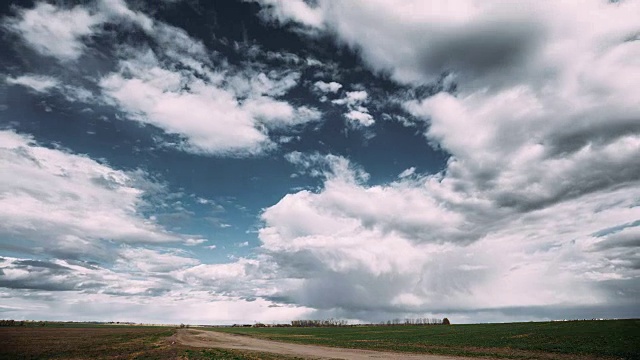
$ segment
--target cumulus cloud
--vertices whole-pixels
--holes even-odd
[[[324,93],[336,93],[342,88],[342,84],[335,82],[331,82],[327,83],[322,81],[318,81],[314,83],[314,87],[318,90]]]
[[[267,74],[250,69],[240,72],[228,67],[223,61],[212,65],[201,42],[191,38],[182,30],[160,23],[154,27],[162,30],[153,35],[165,45],[160,53],[147,49],[142,51],[135,48],[127,49],[132,56],[120,60],[120,70],[101,78],[100,85],[108,100],[121,107],[136,120],[154,125],[171,134],[176,134],[185,140],[184,149],[192,152],[217,155],[243,156],[259,154],[276,146],[267,133],[272,129],[284,130],[321,119],[321,114],[317,109],[306,106],[294,107],[286,101],[275,99],[285,94],[299,82],[300,73],[287,71],[283,72],[271,71]],[[189,115],[185,117],[184,109],[190,109]]]
[[[423,84],[448,71],[458,84],[458,95],[445,93],[404,104],[409,113],[426,122],[428,141],[452,154],[443,173],[422,178],[422,182],[402,181],[382,187],[380,193],[396,191],[403,186],[413,192],[411,197],[389,196],[408,206],[385,215],[388,206],[381,196],[353,196],[379,188],[360,185],[336,195],[335,177],[328,179],[322,192],[289,194],[263,215],[266,225],[260,237],[285,267],[309,270],[305,287],[291,292],[291,302],[312,301],[317,290],[343,278],[354,280],[340,289],[346,293],[338,301],[320,297],[312,306],[339,309],[350,314],[376,306],[376,311],[451,310],[475,306],[504,307],[521,305],[551,307],[564,302],[579,305],[612,302],[617,294],[638,293],[636,258],[624,245],[633,243],[633,234],[594,243],[590,230],[611,227],[639,216],[633,205],[638,182],[638,129],[630,119],[638,119],[637,98],[626,80],[638,73],[638,64],[627,61],[639,48],[625,39],[638,28],[629,12],[638,4],[589,4],[596,27],[572,20],[568,8],[532,5],[534,17],[522,22],[517,9],[506,9],[496,18],[488,6],[461,2],[436,8],[433,12],[418,11],[409,5],[361,3],[356,6],[320,1],[317,6],[326,14],[324,25],[343,41],[360,50],[364,61],[375,70],[389,71],[398,82]],[[302,209],[312,222],[345,230],[333,234],[285,221],[287,209]],[[443,209],[442,218],[455,221],[445,226],[461,232],[441,233],[427,219]],[[412,276],[390,265],[404,257],[418,269]],[[505,262],[491,263],[489,253],[499,247]],[[599,18],[604,13],[619,13],[621,24]],[[353,213],[345,212],[344,201],[359,199]],[[312,264],[294,265],[292,252],[304,257]],[[401,240],[410,242],[397,257],[382,249],[402,249]],[[414,32],[429,35],[417,43],[409,34]],[[380,280],[381,265],[394,280]],[[568,47],[568,36],[580,38],[579,45]],[[426,250],[438,239],[443,240],[440,250]],[[415,258],[430,251],[447,265],[427,256]],[[528,285],[506,295],[504,289],[515,289],[517,283]],[[356,291],[358,284],[371,282],[376,285]],[[353,97],[344,97],[337,104],[353,104]],[[619,300],[627,306],[633,302],[628,295]],[[393,285],[392,295],[378,290]],[[487,295],[501,291],[502,301]],[[521,313],[535,314],[537,310],[520,308]],[[465,248],[445,245],[470,242]],[[410,214],[417,214],[418,222],[410,223]],[[474,299],[475,305],[465,303],[462,298]],[[329,207],[320,198],[334,200]],[[360,36],[364,33],[378,32],[377,36]],[[379,219],[364,209],[380,214]],[[391,240],[399,243],[385,247]],[[344,250],[353,245],[354,252]]]
[[[220,85],[217,74],[207,70],[213,82],[202,80],[194,71],[166,68],[154,53],[149,50],[135,58],[121,61],[119,72],[110,74],[101,80],[100,85],[107,96],[126,111],[136,120],[154,125],[172,134],[177,134],[186,140],[186,149],[193,152],[220,155],[255,155],[275,146],[265,129],[285,129],[298,125],[320,120],[321,115],[318,110],[305,106],[295,108],[287,102],[275,99],[269,95],[281,95],[294,85],[295,78],[286,77],[279,80],[271,80],[263,74],[263,80],[257,83],[247,82],[244,77],[238,76],[230,78],[231,88],[226,88]],[[239,100],[239,94],[247,97],[243,100]],[[191,109],[186,117],[184,109]]]
[[[185,245],[189,246],[193,246],[205,243],[207,241],[206,239],[198,238],[187,238],[185,241]]]
[[[287,2],[260,0],[265,12],[273,14],[272,19],[282,23],[291,22],[333,33],[338,40],[359,51],[364,61],[375,70],[388,72],[400,82],[422,83],[434,80],[444,72],[454,72],[467,79],[482,78],[484,86],[489,82],[499,82],[509,77],[529,76],[530,67],[549,66],[540,61],[556,61],[558,56],[581,56],[590,40],[597,37],[601,41],[607,41],[607,34],[601,31],[604,27],[620,33],[624,40],[636,31],[634,11],[637,4],[609,4],[595,0],[584,4],[531,1],[516,5],[492,1],[480,3],[472,1],[462,0],[442,4],[437,2],[409,1],[398,4],[381,1],[358,1],[347,4],[338,1],[322,0],[312,4],[301,2],[295,7],[305,7],[294,11]],[[571,15],[579,12],[589,17],[590,21],[583,22]],[[314,13],[317,20],[309,22],[305,14]],[[587,25],[598,23],[598,28]]]
[[[17,248],[30,252],[41,252],[72,258],[82,254],[99,257],[106,256],[102,239],[128,243],[178,241],[180,236],[169,233],[156,224],[146,219],[136,209],[144,204],[144,190],[136,187],[139,175],[110,168],[85,156],[73,154],[64,151],[42,147],[27,137],[10,131],[2,131],[0,135],[0,159],[3,164],[3,175],[0,180],[0,224],[0,233],[7,240],[2,247],[6,250]]]
[[[267,8],[261,13],[265,19],[284,23],[292,21],[299,22],[306,26],[313,27],[321,27],[323,24],[323,15],[321,9],[310,7],[307,3],[302,0],[293,0],[289,1],[277,0],[265,0],[259,2]]]
[[[259,233],[263,249],[279,267],[282,276],[300,279],[281,288],[272,298],[323,310],[328,314],[384,320],[384,316],[415,313],[454,314],[462,319],[473,319],[472,310],[482,308],[498,313],[517,306],[523,318],[544,319],[555,306],[590,306],[591,311],[605,311],[597,306],[605,303],[624,307],[628,313],[639,284],[637,280],[637,259],[627,247],[633,240],[612,240],[611,246],[626,254],[598,250],[601,242],[592,235],[596,231],[617,223],[629,223],[639,215],[634,205],[639,194],[636,187],[595,192],[522,215],[479,199],[467,199],[453,189],[449,189],[440,175],[421,176],[418,180],[408,177],[387,185],[369,186],[348,170],[348,162],[332,160],[343,167],[322,171],[326,178],[323,188],[316,192],[302,191],[288,195],[263,213],[264,226]],[[320,155],[291,154],[290,160],[302,166],[312,164]]]
[[[141,31],[150,41],[146,44],[131,44],[126,41],[117,48],[118,69],[114,72],[99,76],[98,88],[102,90],[102,97],[96,97],[88,90],[61,83],[58,79],[29,74],[7,79],[7,83],[22,85],[42,93],[55,89],[72,101],[108,103],[120,108],[134,120],[151,124],[181,139],[181,149],[202,154],[244,156],[260,154],[277,146],[269,137],[269,131],[282,131],[321,120],[321,112],[310,106],[296,107],[279,98],[286,94],[299,83],[300,72],[274,69],[266,72],[247,63],[240,68],[233,67],[221,57],[210,53],[200,40],[193,38],[184,30],[156,20],[141,12],[131,10],[124,1],[100,1],[69,8],[40,3],[31,9],[19,9],[16,17],[10,17],[5,20],[5,26],[22,37],[25,42],[43,54],[54,56],[63,61],[76,60],[91,47],[88,37],[110,36],[102,28],[109,23]],[[189,109],[189,115],[185,117],[185,109]],[[57,41],[43,41],[53,38]]]
[[[640,49],[637,39],[639,3],[590,1],[585,3],[527,2],[513,6],[502,3],[459,1],[442,4],[419,2],[392,3],[369,1],[350,3],[323,0],[305,6],[323,19],[315,24],[298,19],[296,11],[282,11],[273,17],[275,21],[294,22],[328,32],[357,51],[370,69],[388,74],[400,84],[428,84],[444,77],[457,86],[402,104],[414,118],[406,124],[424,124],[426,141],[450,154],[445,170],[437,174],[406,177],[385,185],[337,181],[340,177],[328,176],[321,191],[289,194],[262,215],[266,225],[259,235],[265,246],[283,266],[308,272],[302,287],[290,291],[290,301],[351,312],[366,311],[375,303],[378,310],[401,311],[436,309],[461,311],[479,306],[489,309],[516,307],[523,313],[546,313],[535,308],[559,309],[566,304],[592,310],[600,304],[630,308],[639,286],[637,264],[633,249],[636,226],[624,227],[638,219],[640,130],[637,126],[640,108],[634,84],[640,81]],[[314,300],[318,289],[339,281],[345,279],[344,296]],[[418,270],[404,272],[398,261],[405,256]],[[289,209],[304,213],[295,224],[286,220]],[[346,96],[335,104],[357,106],[355,96]],[[264,11],[273,11],[279,5],[271,1]],[[622,226],[624,230],[593,236]],[[342,229],[328,234],[324,228]],[[304,266],[294,258],[307,258]],[[500,258],[490,254],[500,248]]]
[[[333,100],[332,104],[343,105],[349,110],[344,116],[352,124],[356,126],[363,126],[367,127],[373,125],[375,121],[367,108],[364,106],[367,102],[369,97],[367,92],[363,90],[351,91],[345,93],[343,98]]]
[[[345,119],[346,118],[353,123],[354,123],[367,127],[372,125],[376,122],[375,121],[369,113],[361,111],[353,110],[345,114]]]
[[[223,153],[244,152],[250,154],[257,153],[270,144],[268,136],[257,128],[250,113],[242,110],[233,94],[223,89],[208,85],[203,81],[194,77],[165,69],[159,65],[153,53],[149,52],[143,58],[122,62],[122,71],[107,76],[101,80],[100,84],[104,92],[113,99],[137,120],[155,125],[170,133],[181,135],[187,139],[189,150],[206,153]],[[183,87],[188,85],[191,91],[182,91]],[[190,109],[189,115],[185,116],[185,109]]]
[[[360,105],[366,102],[368,98],[368,93],[363,90],[358,91],[352,91],[346,92],[344,97],[340,99],[335,100],[331,101],[335,104],[344,105],[355,107],[354,106]]]
[[[7,29],[21,35],[27,44],[41,54],[55,57],[64,61],[75,60],[81,56],[85,48],[82,39],[93,34],[94,28],[102,22],[99,16],[92,14],[85,8],[78,6],[68,9],[63,9],[40,1],[34,8],[29,10],[23,9],[19,10],[16,18],[10,18],[3,24]]]
[[[422,175],[411,166],[389,183],[369,183],[370,174],[343,156],[293,152],[284,156],[299,172],[323,181],[319,189],[294,191],[262,212],[259,255],[223,264],[206,264],[184,251],[154,247],[171,241],[198,246],[203,239],[168,232],[140,210],[146,203],[143,173],[125,172],[65,150],[46,148],[15,132],[0,132],[0,159],[8,176],[0,177],[0,235],[7,240],[0,248],[63,260],[1,258],[0,284],[10,295],[0,297],[0,306],[11,306],[4,299],[20,298],[22,308],[9,310],[24,317],[34,313],[28,306],[45,306],[61,316],[78,312],[64,305],[72,303],[94,314],[116,309],[131,315],[152,301],[166,304],[146,312],[145,318],[156,320],[193,318],[235,322],[233,315],[214,315],[231,309],[264,321],[310,315],[379,320],[414,314],[456,315],[459,321],[481,321],[483,314],[500,314],[507,320],[545,319],[573,309],[571,314],[608,314],[637,317],[640,270],[637,248],[640,189],[640,109],[636,87],[640,83],[638,2],[523,2],[517,6],[491,1],[423,2],[261,0],[263,18],[309,35],[325,32],[355,50],[369,69],[406,87],[425,84],[438,94],[409,90],[416,98],[402,98],[403,124],[422,129],[426,141],[450,155],[444,170]],[[102,1],[69,9],[41,3],[2,22],[37,52],[67,62],[81,58],[104,23],[128,24],[144,31],[151,44],[121,44],[117,51],[117,67],[98,81],[103,100],[122,110],[130,119],[149,124],[180,138],[182,149],[203,154],[242,156],[260,154],[278,145],[270,137],[275,132],[283,144],[292,138],[281,134],[322,118],[318,110],[283,100],[303,82],[301,68],[270,70],[249,64],[234,67],[184,31],[129,9],[125,1]],[[375,124],[368,107],[375,105],[368,92],[358,85],[346,92],[339,83],[316,81],[311,91],[332,98],[350,125],[364,127]],[[66,96],[74,91],[60,79],[25,73],[5,80],[42,94],[57,91]],[[293,55],[270,53],[264,57],[291,65],[303,62]],[[62,302],[37,299],[40,292],[63,291]],[[114,265],[112,269],[97,264],[77,262],[80,255]],[[181,312],[189,306],[211,310],[207,314]],[[54,33],[60,41],[42,43]],[[433,81],[448,85],[429,87]]]
[[[65,62],[77,60],[87,49],[85,42],[90,42],[92,36],[101,31],[101,26],[108,22],[124,21],[138,25],[147,32],[152,32],[154,24],[150,18],[142,13],[130,10],[124,0],[98,0],[87,6],[76,6],[71,8],[59,7],[43,2],[36,3],[33,9],[17,9],[17,16],[5,19],[3,26],[10,31],[21,36],[25,43],[40,54],[54,57],[61,61]]]

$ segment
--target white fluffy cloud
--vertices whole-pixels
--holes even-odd
[[[336,93],[342,88],[342,84],[335,82],[331,82],[327,83],[322,81],[318,81],[314,83],[314,87],[318,90],[324,93]]]
[[[145,319],[159,321],[191,319],[236,322],[232,311],[264,321],[312,315],[379,320],[414,314],[456,315],[456,321],[482,321],[481,312],[501,314],[506,321],[516,308],[520,320],[564,317],[565,309],[617,309],[614,316],[636,316],[640,280],[638,246],[640,207],[640,105],[637,88],[640,81],[639,2],[588,2],[526,1],[516,5],[493,1],[426,2],[261,0],[265,19],[329,34],[355,50],[370,69],[388,75],[403,86],[422,85],[444,78],[449,90],[417,99],[402,99],[409,126],[423,127],[426,140],[450,154],[446,167],[437,174],[421,174],[409,167],[394,182],[370,185],[368,174],[344,157],[293,152],[285,158],[302,169],[301,173],[323,179],[320,189],[295,191],[262,212],[260,255],[224,264],[206,264],[185,251],[154,247],[173,241],[197,246],[203,239],[169,233],[139,210],[145,205],[144,174],[120,171],[81,155],[44,147],[15,132],[0,132],[0,188],[0,233],[3,249],[66,259],[53,261],[0,258],[2,299],[22,298],[21,308],[9,313],[27,317],[43,305],[62,318],[85,310],[94,314],[118,309],[124,317],[146,308]],[[209,54],[202,43],[181,30],[129,9],[124,1],[102,1],[69,9],[41,3],[4,21],[4,26],[24,39],[34,50],[65,62],[79,59],[91,46],[91,38],[107,22],[137,26],[159,46],[120,44],[116,70],[101,77],[99,84],[104,100],[124,111],[131,119],[155,126],[182,139],[184,149],[197,153],[240,156],[258,154],[277,145],[269,136],[321,119],[321,114],[309,106],[295,106],[282,98],[301,84],[302,70],[235,67]],[[373,126],[370,94],[363,90],[344,91],[339,83],[317,81],[311,91],[333,97],[332,103],[344,108],[346,121],[355,126]],[[69,97],[73,89],[56,78],[28,74],[6,78],[6,82],[43,94],[56,90]],[[43,292],[65,290],[64,301],[46,302],[24,288]],[[112,269],[74,260],[92,258],[114,265]],[[302,61],[294,56],[272,53],[292,64]],[[184,307],[210,310],[183,313]],[[59,41],[42,42],[55,34]],[[149,309],[150,302],[165,304]]]
[[[297,107],[276,98],[285,94],[298,83],[300,74],[296,72],[280,72],[273,70],[267,74],[249,69],[242,72],[235,71],[223,62],[213,65],[210,61],[201,42],[191,38],[182,30],[158,22],[154,27],[163,30],[153,34],[165,46],[159,55],[150,50],[127,49],[133,55],[121,60],[119,71],[105,76],[99,83],[108,99],[121,107],[136,120],[156,126],[171,134],[176,134],[186,141],[184,149],[192,152],[217,155],[245,156],[258,154],[276,146],[269,136],[269,130],[275,129],[284,130],[303,124],[320,120],[322,114],[312,107],[304,106]]]
[[[292,21],[298,22],[310,27],[319,27],[323,26],[323,15],[321,9],[310,7],[307,3],[302,0],[265,0],[260,2],[268,8],[262,14],[265,18],[285,23]]]
[[[79,6],[69,9],[62,9],[40,1],[32,10],[19,10],[18,18],[7,21],[5,25],[8,29],[21,35],[32,48],[41,54],[52,56],[64,61],[74,60],[81,56],[85,47],[81,39],[92,34],[95,26],[102,22],[99,16],[92,14],[86,9]]]
[[[19,9],[15,18],[7,18],[3,24],[6,29],[21,36],[28,45],[40,54],[54,57],[64,62],[77,60],[86,49],[85,42],[90,41],[90,37],[100,31],[100,27],[105,23],[111,21],[124,21],[136,24],[148,32],[153,32],[153,21],[144,14],[130,10],[124,0],[98,0],[87,6],[77,6],[70,8],[59,7],[43,2],[36,3],[33,9]]]
[[[367,112],[355,110],[352,110],[345,114],[345,118],[352,122],[366,127],[372,125],[376,122],[375,121],[371,115]]]
[[[193,71],[166,69],[153,52],[149,51],[135,58],[121,61],[120,72],[110,74],[101,80],[100,85],[106,95],[125,110],[136,120],[154,125],[171,134],[177,134],[186,140],[186,149],[194,152],[219,155],[255,155],[276,145],[269,138],[267,129],[277,128],[284,129],[314,121],[318,121],[322,115],[315,109],[304,106],[296,108],[284,101],[277,100],[267,95],[280,95],[293,86],[290,82],[295,80],[289,77],[278,80],[269,79],[262,73],[262,80],[257,82],[248,82],[239,76],[231,78],[232,88],[226,88],[220,85],[219,74],[207,70],[210,81],[201,80]],[[248,97],[242,101],[238,97],[238,93]]]
[[[178,241],[181,237],[167,232],[153,222],[146,219],[137,209],[144,204],[144,191],[134,184],[144,181],[139,174],[112,169],[87,157],[40,146],[27,137],[7,130],[0,133],[0,158],[3,170],[0,179],[0,233],[6,241],[3,247],[29,249],[33,252],[55,253],[62,257],[73,257],[81,254],[100,257],[106,253],[101,240],[131,243],[152,243]]]
[[[594,234],[613,225],[630,224],[640,215],[635,205],[639,196],[638,187],[598,191],[524,214],[505,209],[484,199],[465,198],[447,185],[441,175],[421,176],[418,180],[406,178],[384,186],[366,186],[344,160],[328,157],[329,169],[323,188],[317,192],[302,191],[285,196],[279,203],[267,209],[262,216],[265,226],[259,233],[263,249],[278,265],[284,275],[303,279],[281,289],[273,298],[331,312],[344,316],[376,316],[384,319],[385,314],[425,313],[452,314],[464,321],[473,321],[479,315],[470,313],[480,308],[497,313],[519,306],[521,319],[563,316],[552,308],[610,305],[629,308],[633,303],[632,294],[619,297],[617,293],[634,294],[638,289],[637,256],[628,250],[627,240],[617,240],[616,234],[636,231],[633,226],[609,233],[602,239]],[[301,166],[311,166],[321,160],[316,155],[291,154],[290,159]],[[601,251],[605,244],[613,248]],[[331,296],[322,296],[329,288]]]
[[[457,85],[455,94],[444,92],[403,103],[407,111],[425,124],[427,141],[452,155],[442,173],[405,178],[379,187],[339,180],[342,176],[329,176],[321,191],[290,194],[264,213],[265,227],[260,234],[265,246],[284,266],[310,271],[304,286],[292,291],[291,300],[320,307],[364,312],[369,304],[401,310],[531,307],[557,309],[563,306],[627,306],[627,314],[640,287],[636,253],[629,249],[637,223],[640,180],[640,102],[634,84],[640,83],[640,44],[638,40],[640,3],[591,1],[582,3],[542,1],[518,3],[459,1],[443,3],[418,1],[399,4],[379,1],[344,2],[323,0],[305,6],[323,21],[310,22],[298,17],[301,12],[270,1],[263,11],[275,11],[272,20],[297,23],[332,33],[338,41],[357,49],[363,60],[373,71],[383,71],[402,84],[426,84],[446,76],[446,81]],[[311,301],[316,290],[338,280],[346,278],[342,300]],[[333,102],[356,107],[354,95]],[[619,226],[625,230],[601,236],[593,235]],[[402,257],[415,266],[403,273]],[[292,224],[289,211],[303,214]],[[308,263],[293,262],[297,255],[306,258]],[[339,229],[327,234],[326,228]]]
[[[363,106],[367,103],[369,97],[367,92],[363,90],[351,91],[345,93],[343,98],[333,100],[332,103],[339,105],[344,105],[349,111],[344,115],[346,119],[356,126],[363,126],[367,127],[373,125],[375,122],[367,107]]]
[[[360,51],[363,60],[375,70],[390,72],[394,78],[402,82],[422,82],[434,80],[444,71],[451,71],[469,79],[482,78],[484,86],[497,84],[502,79],[545,75],[541,79],[554,75],[554,69],[576,63],[577,59],[602,54],[602,50],[636,37],[638,2],[606,2],[594,0],[579,4],[574,2],[532,1],[509,5],[499,1],[480,2],[468,0],[449,1],[445,4],[435,1],[408,1],[398,4],[380,0],[345,2],[329,0],[320,0],[311,5],[301,1],[294,2],[258,0],[264,7],[264,12],[273,14],[271,19],[282,22],[297,22],[302,25],[333,33],[337,39]],[[529,72],[547,70],[544,74]],[[315,14],[310,22],[308,14]]]
[[[101,98],[94,98],[92,92],[64,84],[54,78],[28,74],[7,79],[7,83],[25,86],[42,93],[56,88],[68,99],[74,101],[103,101],[119,107],[135,120],[153,125],[183,140],[182,149],[203,154],[242,156],[259,154],[276,146],[269,136],[269,131],[275,130],[282,131],[322,119],[318,109],[307,106],[296,107],[279,98],[296,86],[300,77],[300,72],[271,70],[265,73],[251,67],[235,69],[222,59],[212,61],[210,53],[200,41],[191,37],[184,30],[153,19],[145,14],[131,10],[124,1],[99,0],[71,8],[58,7],[40,2],[33,9],[20,9],[16,17],[5,20],[5,26],[22,37],[26,43],[43,54],[53,56],[63,61],[76,60],[91,47],[87,38],[102,35],[102,25],[109,23],[138,28],[152,38],[157,47],[155,52],[147,47],[123,43],[118,49],[119,67],[116,71],[101,77],[97,84],[103,93]]]
[[[207,85],[204,81],[162,68],[158,64],[153,53],[147,53],[143,61],[127,61],[122,64],[122,73],[114,73],[104,78],[100,84],[106,94],[113,99],[136,119],[160,127],[168,133],[177,134],[185,137],[191,150],[205,153],[246,152],[250,154],[259,152],[270,143],[268,136],[257,128],[250,113],[242,110],[233,94],[222,89]],[[182,90],[189,84],[190,91]]]

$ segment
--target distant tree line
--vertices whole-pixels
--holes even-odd
[[[326,320],[297,320],[291,321],[291,326],[296,327],[333,327],[348,326],[348,320],[334,319],[328,319]]]
[[[22,321],[10,320],[6,320],[2,319],[4,320],[0,320],[0,327],[13,327],[34,326],[46,326],[46,322],[42,321]]]
[[[450,322],[448,318],[441,319],[433,318],[404,318],[406,319],[395,318],[395,319],[380,323],[380,325],[392,326],[403,325],[450,325]]]
[[[402,319],[398,318],[376,324],[361,324],[353,325],[349,324],[347,320],[337,319],[320,320],[297,320],[291,321],[291,327],[333,327],[356,326],[388,326],[411,325],[450,325],[450,322],[448,318],[441,319],[431,318],[408,318]],[[256,324],[255,327],[263,327],[268,325]],[[287,326],[285,325],[270,325],[273,326]]]

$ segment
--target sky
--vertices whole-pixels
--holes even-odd
[[[398,318],[448,318],[454,323],[640,317],[640,1],[474,0],[348,0],[264,0],[242,1],[163,0],[4,1],[0,7],[0,319],[125,321],[163,323],[224,324],[338,318],[355,322],[377,322]]]

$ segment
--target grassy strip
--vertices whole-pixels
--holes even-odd
[[[184,350],[184,354],[187,359],[194,360],[207,360],[211,359],[220,360],[303,360],[302,358],[292,357],[288,357],[283,355],[258,352],[240,351],[236,350],[214,349],[189,349]]]
[[[605,321],[541,322],[498,324],[483,324],[440,326],[385,326],[328,328],[218,328],[214,330],[253,336],[266,339],[297,343],[361,349],[470,356],[486,356],[510,358],[548,358],[552,357],[575,358],[593,358],[640,359],[640,320],[613,320]]]

